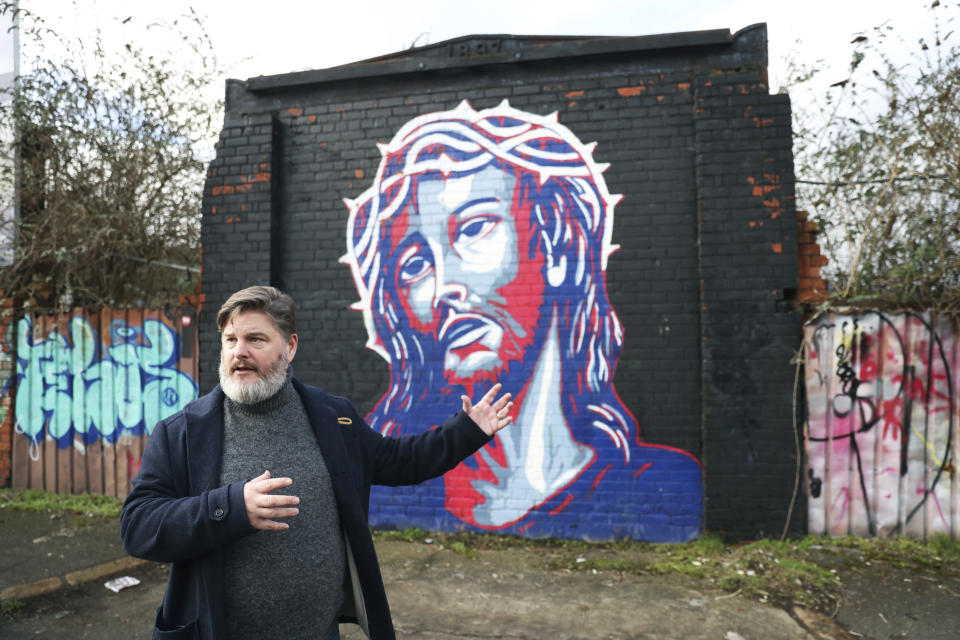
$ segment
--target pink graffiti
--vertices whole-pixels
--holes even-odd
[[[811,533],[838,535],[881,535],[904,534],[920,536],[941,532],[960,537],[951,523],[960,519],[960,499],[951,493],[959,415],[952,378],[957,373],[957,321],[914,313],[888,314],[869,311],[855,314],[825,313],[805,326],[806,440],[808,511]]]
[[[937,515],[940,521],[945,527],[949,527],[948,521],[940,503],[939,499],[936,494],[922,487],[918,487],[916,490],[919,495],[929,495],[936,508]]]

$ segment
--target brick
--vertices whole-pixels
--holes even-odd
[[[296,370],[301,378],[352,399],[362,414],[371,410],[389,384],[388,368],[380,357],[364,347],[367,338],[361,314],[349,308],[357,296],[348,267],[338,261],[346,251],[344,198],[355,198],[370,186],[380,158],[377,148],[414,116],[454,107],[466,98],[476,109],[491,108],[507,97],[513,107],[542,115],[553,113],[585,143],[596,142],[595,161],[611,165],[604,175],[610,192],[626,194],[615,210],[613,241],[622,248],[610,257],[605,288],[623,326],[623,342],[614,376],[616,388],[648,441],[706,455],[705,527],[735,537],[751,537],[762,531],[779,531],[793,476],[791,414],[792,369],[787,363],[800,338],[799,319],[775,310],[785,288],[797,289],[797,298],[825,290],[818,269],[825,264],[816,244],[816,225],[794,211],[789,99],[767,94],[765,49],[752,40],[749,48],[642,52],[490,66],[451,67],[442,71],[284,89],[244,98],[244,113],[228,113],[205,189],[203,232],[205,273],[202,287],[213,308],[241,285],[277,278],[298,299],[302,339]],[[571,537],[589,535],[590,522],[623,522],[630,510],[644,511],[644,522],[666,531],[696,523],[686,515],[674,515],[677,491],[647,502],[630,493],[629,482],[599,486],[598,495],[620,496],[608,510],[580,507],[555,515],[558,530]],[[403,526],[441,525],[445,516],[442,498],[406,488],[395,505],[374,502],[381,521]],[[216,332],[206,315],[201,322],[201,390],[216,383]],[[440,421],[449,407],[434,398],[424,399],[424,415]],[[274,136],[273,123],[279,117],[284,127]],[[551,298],[563,302],[570,297],[561,292]]]

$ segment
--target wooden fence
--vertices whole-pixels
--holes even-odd
[[[879,536],[904,535],[925,539],[938,533],[960,538],[960,475],[957,471],[960,380],[960,321],[925,313],[863,311],[852,313],[826,313],[809,322],[804,329],[807,409],[806,435],[808,530],[815,534]]]
[[[104,310],[97,312],[77,311],[56,315],[29,315],[6,323],[3,347],[9,373],[2,390],[12,454],[11,486],[15,489],[37,488],[60,493],[92,493],[123,497],[129,492],[131,479],[137,474],[144,445],[157,422],[182,408],[198,396],[198,368],[197,311],[193,307],[173,310]]]

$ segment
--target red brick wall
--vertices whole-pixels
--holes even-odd
[[[826,282],[821,276],[821,267],[828,265],[828,259],[821,254],[820,247],[817,241],[819,230],[817,223],[808,220],[808,213],[804,211],[797,211],[798,240],[799,284],[797,295],[798,302],[805,303],[818,303],[826,300],[827,290]]]
[[[12,462],[12,443],[13,427],[12,394],[4,393],[0,399],[0,487],[10,486]],[[15,373],[15,355],[6,345],[6,340],[2,339],[0,344],[0,385],[4,390],[8,384],[12,384]],[[0,336],[5,337],[13,316],[13,300],[2,300],[0,304]]]

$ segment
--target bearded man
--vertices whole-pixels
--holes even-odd
[[[133,556],[171,564],[168,586],[156,619],[154,637],[203,638],[339,638],[338,622],[357,622],[373,640],[394,638],[394,631],[367,520],[371,484],[408,485],[441,475],[488,442],[493,435],[512,421],[510,394],[501,395],[497,383],[474,405],[468,396],[461,396],[461,410],[437,429],[402,438],[385,437],[367,425],[349,401],[298,381],[290,368],[299,344],[292,298],[272,287],[256,286],[234,293],[221,308],[216,319],[221,336],[220,386],[158,424],[147,443],[138,474],[121,512],[121,531],[124,547]]]

